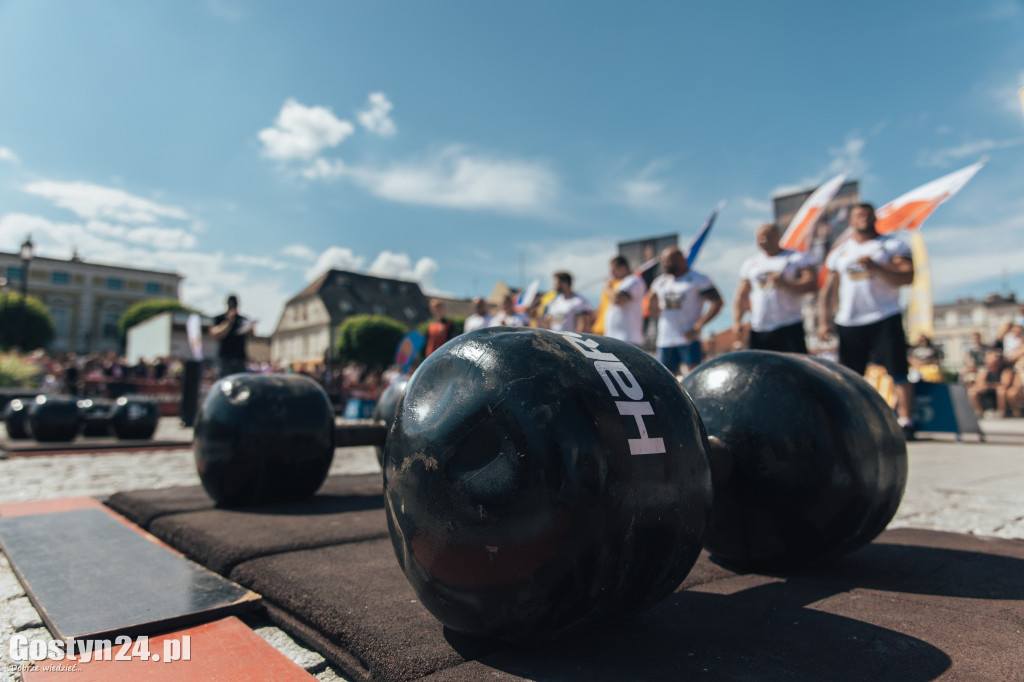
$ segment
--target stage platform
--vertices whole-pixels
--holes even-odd
[[[713,680],[1020,679],[1024,664],[1024,542],[914,529],[887,530],[872,544],[830,566],[783,575],[737,573],[714,563],[705,553],[677,591],[650,611],[619,621],[601,623],[544,645],[515,646],[463,636],[443,628],[420,604],[399,568],[388,535],[378,474],[331,476],[318,494],[306,502],[228,510],[216,508],[199,486],[117,493],[106,500],[109,507],[202,566],[259,595],[271,621],[322,654],[350,680],[610,679],[674,680],[692,678]],[[69,514],[68,506],[55,503],[51,509],[28,509],[26,513]],[[111,563],[108,580],[117,582],[122,569]],[[11,517],[18,505],[5,505],[0,514]],[[182,679],[195,679],[181,666]]]

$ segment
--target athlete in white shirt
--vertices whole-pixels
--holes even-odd
[[[473,299],[474,313],[468,316],[464,323],[464,332],[466,333],[493,325],[493,318],[489,313],[486,301],[481,297],[477,297]]]
[[[515,310],[515,303],[511,295],[506,295],[503,300],[502,307],[502,311],[496,314],[493,318],[491,326],[529,326],[529,319],[526,315]]]
[[[872,204],[859,204],[851,210],[849,222],[853,237],[832,249],[824,264],[829,270],[828,278],[819,299],[819,336],[823,341],[830,333],[830,323],[835,312],[835,325],[839,340],[839,361],[863,375],[870,355],[879,364],[884,366],[894,380],[899,420],[908,439],[913,438],[913,386],[907,382],[908,367],[907,348],[899,302],[899,288],[913,283],[914,269],[909,247],[898,239],[881,235],[875,230],[875,214]],[[838,313],[835,303],[838,293]]]
[[[572,275],[564,271],[554,272],[554,287],[559,293],[548,305],[543,321],[543,326],[554,331],[566,331],[582,333],[589,333],[592,322],[592,308],[588,302],[572,290]]]
[[[758,227],[755,237],[761,252],[745,260],[740,270],[740,281],[734,299],[733,309],[734,333],[740,339],[744,312],[750,310],[750,325],[749,348],[785,352],[807,353],[803,321],[802,303],[804,295],[816,290],[816,270],[810,257],[803,253],[782,249],[779,243],[781,236],[778,227],[771,222]]]
[[[723,305],[722,298],[710,279],[701,273],[689,270],[685,255],[676,247],[667,247],[661,255],[662,274],[652,282],[649,294],[649,316],[658,318],[656,347],[658,351],[658,358],[672,373],[677,373],[681,364],[689,371],[703,360],[703,355],[700,338],[703,327],[718,314]]]
[[[610,276],[606,284],[608,303],[604,316],[604,336],[623,340],[638,346],[643,346],[643,298],[647,290],[645,281],[631,272],[626,258],[620,255],[613,258],[610,263]]]

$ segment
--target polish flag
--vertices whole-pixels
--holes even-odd
[[[834,197],[842,186],[847,176],[845,172],[836,176],[820,186],[807,198],[793,218],[780,240],[780,245],[783,249],[806,252],[810,244],[814,227],[829,203]]]
[[[876,233],[885,234],[904,229],[911,230],[918,229],[937,207],[960,191],[967,183],[987,162],[987,158],[983,158],[976,163],[944,176],[912,190],[876,210]],[[830,252],[852,237],[853,229],[849,227],[833,242]],[[828,272],[827,268],[822,267],[819,272],[819,288],[823,286]]]
[[[876,210],[876,231],[881,234],[902,230],[913,230],[919,228],[937,207],[960,191],[967,183],[982,167],[988,159],[982,159],[976,163],[944,176],[912,190]]]

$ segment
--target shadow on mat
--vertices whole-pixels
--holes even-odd
[[[777,581],[727,596],[680,590],[648,612],[598,627],[593,627],[546,644],[514,646],[479,658],[477,663],[448,669],[435,676],[438,680],[469,680],[481,674],[481,665],[535,680],[676,680],[689,678],[743,680],[857,680],[871,679],[932,680],[948,670],[953,662],[947,654],[927,642],[899,632],[821,610],[821,602],[809,609],[806,605],[835,596],[834,590]],[[449,645],[460,651],[460,640],[446,630]]]
[[[963,550],[874,542],[832,565],[812,570],[788,573],[783,576],[793,580],[833,586],[837,590],[860,588],[914,594],[977,599],[1024,600],[1024,560],[1016,558]]]
[[[318,494],[313,497],[298,501],[261,505],[238,507],[218,507],[216,509],[257,514],[266,514],[282,516],[311,516],[380,509],[384,508],[383,494],[366,495],[352,494],[347,495],[325,494]]]

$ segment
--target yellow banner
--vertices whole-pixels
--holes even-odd
[[[908,342],[913,345],[922,334],[931,339],[934,334],[934,318],[932,293],[928,255],[923,237],[919,229],[910,233],[910,244],[914,268],[914,279],[910,292],[910,298],[907,310],[907,328]]]

